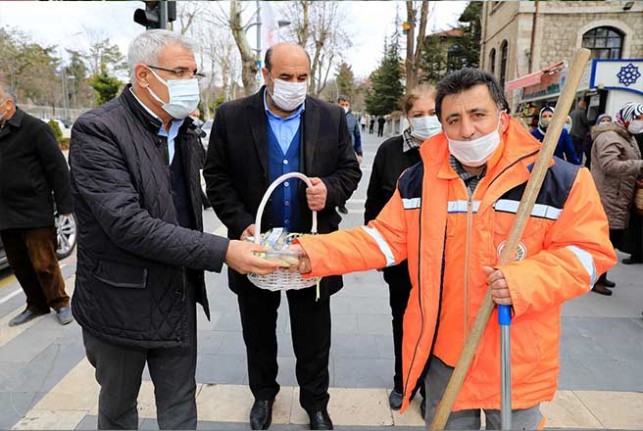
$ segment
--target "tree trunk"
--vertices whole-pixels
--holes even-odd
[[[249,44],[241,21],[241,6],[239,0],[232,0],[230,3],[230,26],[233,37],[240,53],[242,64],[242,80],[244,87],[244,92],[246,96],[256,93],[258,88],[256,76],[258,72],[257,61],[256,57]]]
[[[405,60],[406,78],[406,89],[408,93],[412,89],[418,84],[418,72],[424,45],[424,40],[426,36],[426,29],[428,14],[428,0],[423,0],[421,5],[419,26],[417,28],[417,40],[415,37],[417,11],[415,10],[413,1],[406,1],[407,15],[407,22],[411,25],[407,34],[406,61]]]
[[[406,35],[406,58],[405,62],[406,82],[406,92],[408,92],[415,87],[415,63],[414,59],[415,25],[415,20],[416,12],[414,8],[413,1],[406,1],[407,16],[406,21],[410,26]]]

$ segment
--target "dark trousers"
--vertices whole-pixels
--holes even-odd
[[[56,310],[69,305],[69,298],[65,292],[64,280],[59,267],[56,253],[57,245],[57,235],[55,227],[46,227],[33,229],[11,229],[0,231],[0,235],[8,261],[27,298],[27,308],[33,312],[44,313],[49,312],[50,307]]]
[[[378,137],[382,137],[383,136],[384,128],[384,123],[378,125],[378,130],[377,135]]]
[[[307,411],[312,412],[326,409],[328,402],[329,373],[328,368],[331,334],[330,299],[315,301],[315,287],[305,289],[287,291],[286,296],[288,301],[293,345],[296,361],[296,375],[300,388],[300,404]],[[276,380],[278,371],[277,356],[277,339],[276,332],[277,312],[281,299],[281,292],[274,292],[254,287],[242,288],[237,292],[244,340],[246,346],[249,381],[250,388],[255,398],[261,400],[273,400],[281,388]]]
[[[197,351],[196,328],[196,305],[193,292],[187,298],[190,303],[188,310],[188,319],[189,343],[187,347],[148,349],[117,345],[96,338],[83,329],[83,339],[88,360],[96,370],[95,377],[100,386],[98,422],[98,429],[138,429],[137,397],[140,389],[143,371],[146,363],[154,386],[158,425],[160,429],[196,429],[197,424],[196,393],[196,382],[195,378]]]
[[[583,148],[584,141],[584,137],[578,137],[571,135],[571,137],[575,152],[581,161],[584,153]]]
[[[383,270],[385,280],[389,287],[389,300],[391,309],[395,363],[394,368],[394,389],[400,392],[403,390],[402,350],[403,332],[403,318],[408,302],[412,286],[408,270],[408,261],[404,261],[398,265],[387,268]],[[419,387],[423,398],[424,394],[423,376],[421,376],[415,389]]]

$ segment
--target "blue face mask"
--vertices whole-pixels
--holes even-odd
[[[165,80],[159,76],[151,69],[150,70],[158,80],[168,88],[169,100],[167,103],[162,100],[153,92],[149,86],[147,88],[153,98],[162,104],[162,109],[168,113],[172,117],[176,119],[184,119],[197,109],[200,98],[200,94],[198,82],[196,78],[181,80],[177,79],[171,80]]]
[[[565,124],[564,123],[563,128],[569,133],[571,129],[571,125],[569,124]]]

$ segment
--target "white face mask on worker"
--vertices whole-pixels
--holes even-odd
[[[491,157],[499,145],[501,138],[498,130],[500,123],[500,115],[498,119],[498,124],[495,130],[488,134],[472,140],[463,141],[451,139],[447,136],[449,151],[462,165],[473,167],[479,167],[485,164]]]

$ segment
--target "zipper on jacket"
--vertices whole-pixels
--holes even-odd
[[[471,241],[473,218],[473,193],[465,184],[468,194],[466,221],[466,232],[465,253],[464,276],[464,340],[466,341],[468,334],[469,325],[468,318],[468,311],[469,275],[470,265]]]

